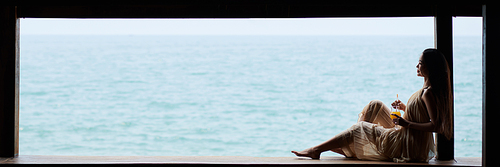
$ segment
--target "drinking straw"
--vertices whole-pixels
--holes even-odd
[[[396,109],[397,112],[399,106],[397,104]],[[397,99],[399,102],[398,93],[397,95]]]

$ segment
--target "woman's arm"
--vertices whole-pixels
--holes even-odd
[[[402,100],[396,100],[391,104],[394,109],[396,109],[396,105],[398,107],[397,109],[401,110],[406,111],[406,105],[402,102],[400,101]]]
[[[436,120],[437,118],[437,109],[434,97],[432,93],[429,89],[425,89],[423,93],[422,98],[425,104],[428,113],[430,118],[429,122],[422,123],[412,122],[404,119],[400,117],[398,117],[398,124],[404,127],[410,128],[422,131],[432,132],[436,132],[438,128]]]

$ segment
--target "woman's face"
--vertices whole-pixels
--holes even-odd
[[[424,65],[422,58],[423,60],[423,55],[421,55],[419,59],[419,61],[416,67],[417,69],[417,76],[423,77],[427,76],[428,72],[427,67],[426,69],[425,63]]]

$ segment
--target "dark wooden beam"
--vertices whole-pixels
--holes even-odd
[[[452,6],[438,5],[437,7],[435,19],[435,47],[443,53],[448,63],[451,72],[450,76],[452,89],[453,91],[453,33],[452,35],[453,29],[452,23],[453,11],[454,8]],[[437,134],[437,160],[454,160],[454,138],[448,140],[443,134]]]
[[[19,134],[18,130],[19,120],[19,62],[19,20],[16,15],[16,6],[2,6],[0,9],[0,82],[0,157],[12,157],[18,155],[18,140]]]
[[[18,6],[18,16],[32,18],[297,18],[320,17],[410,17],[431,16],[435,16],[435,5],[423,4],[361,4],[342,3],[336,4],[304,3],[276,3],[276,1],[268,1],[271,3],[250,3],[246,4],[234,3],[207,4],[203,3],[195,4],[189,4],[177,3],[166,5],[130,5],[108,6]],[[453,16],[481,16],[481,4],[465,5],[457,5],[453,6]]]
[[[483,81],[483,105],[482,112],[483,116],[482,133],[482,166],[498,166],[497,157],[498,159],[498,151],[500,148],[500,143],[493,139],[497,138],[497,133],[499,128],[498,119],[500,115],[498,111],[498,104],[500,101],[500,80],[499,82],[500,74],[500,48],[499,50],[500,42],[499,43],[500,35],[500,26],[499,22],[500,14],[500,5],[496,4],[483,5]]]

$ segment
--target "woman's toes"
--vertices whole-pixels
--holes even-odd
[[[315,149],[310,148],[299,152],[296,151],[292,151],[292,153],[293,153],[297,156],[305,157],[309,157],[313,159],[319,159],[320,155],[320,153],[316,152]]]

